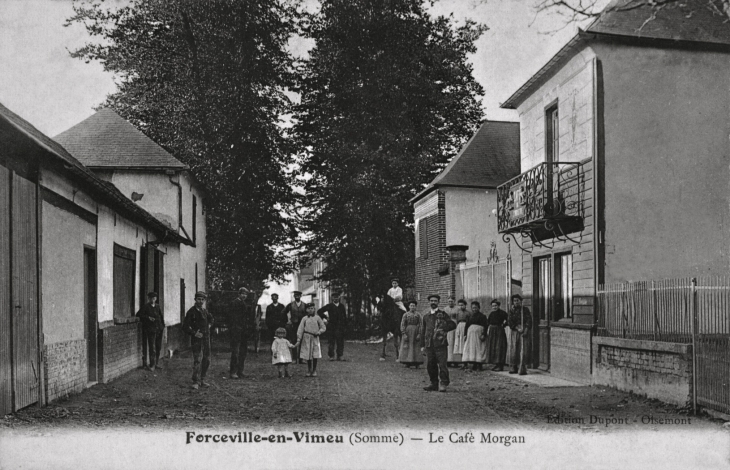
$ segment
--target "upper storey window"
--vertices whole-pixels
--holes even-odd
[[[558,106],[557,103],[547,108],[545,117],[546,127],[546,162],[551,163],[559,160],[559,121]]]

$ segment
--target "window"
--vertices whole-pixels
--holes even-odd
[[[195,291],[196,293],[199,292],[198,277],[198,263],[195,263]]]
[[[192,201],[192,240],[194,244],[196,243],[197,213],[197,200],[196,196],[193,196]]]
[[[556,320],[572,318],[572,283],[573,279],[572,264],[572,253],[555,254],[556,268],[556,290],[558,294],[556,300]]]
[[[424,259],[428,259],[428,219],[425,218],[418,221],[417,230],[417,257]]]
[[[546,162],[550,163],[559,160],[559,123],[558,106],[555,104],[547,109],[545,118],[546,126]]]
[[[113,314],[114,318],[126,318],[134,315],[135,299],[136,252],[116,244],[114,244],[113,269]]]
[[[552,278],[551,271],[551,257],[546,257],[535,259],[537,274],[537,300],[536,307],[540,320],[546,320],[550,318],[552,295],[551,282]]]

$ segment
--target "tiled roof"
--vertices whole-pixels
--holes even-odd
[[[608,5],[597,19],[587,28],[585,32],[647,38],[721,44],[730,45],[730,17],[723,12],[723,6],[721,0],[685,0],[662,3],[645,0],[614,0]]]
[[[105,108],[53,138],[62,145],[75,157],[86,166],[92,168],[151,168],[186,169],[185,165],[109,108]]]
[[[45,150],[45,155],[61,163],[70,176],[81,183],[85,191],[123,216],[140,223],[159,234],[163,235],[169,241],[187,244],[191,243],[122,194],[114,185],[99,178],[92,172],[86,168],[64,148],[58,143],[45,135],[19,116],[0,104],[0,119],[5,121]]]
[[[725,48],[730,45],[730,17],[722,12],[721,0],[695,0],[669,1],[662,3],[645,0],[613,0],[593,22],[584,31],[580,31],[534,75],[500,106],[503,108],[514,109],[519,105],[573,55],[585,46],[591,35],[667,41],[679,41]]]
[[[487,120],[449,163],[442,172],[437,175],[425,189],[412,199],[412,203],[435,187],[444,186],[453,186],[487,188],[494,188],[520,173],[519,123],[515,122],[491,121]]]

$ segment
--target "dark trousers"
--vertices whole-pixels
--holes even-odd
[[[231,360],[230,358],[230,374],[236,373],[240,375],[243,373],[245,361],[247,355],[248,343],[248,334],[244,330],[236,329],[230,329]]]
[[[191,347],[194,359],[193,370],[193,374],[192,378],[193,382],[204,381],[210,363],[210,336],[205,336],[202,338],[197,338],[193,337],[191,341]]]
[[[337,358],[341,358],[343,356],[344,348],[344,331],[340,330],[332,331],[328,340],[328,355],[331,359],[335,357],[335,347],[336,349]]]
[[[152,366],[157,364],[159,360],[163,336],[164,331],[150,330],[142,330],[142,358],[143,366]]]
[[[526,369],[528,358],[528,354],[530,346],[530,340],[529,336],[524,337],[519,332],[512,330],[510,334],[513,346],[512,353],[510,360],[511,364],[511,370],[522,374],[526,373]]]
[[[440,379],[441,384],[446,385],[450,385],[449,374],[447,363],[447,358],[448,354],[446,345],[441,347],[426,347],[427,365],[427,370],[431,384],[434,385],[438,385]]]

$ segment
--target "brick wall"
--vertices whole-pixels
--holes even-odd
[[[86,385],[88,376],[87,361],[86,340],[82,339],[44,345],[45,388],[49,402],[83,390]]]
[[[438,191],[438,208],[436,213],[425,218],[427,227],[427,234],[425,238],[427,242],[427,258],[418,257],[415,262],[416,298],[419,303],[419,311],[428,311],[427,296],[434,293],[439,294],[444,305],[451,292],[451,278],[450,274],[443,275],[439,274],[439,268],[444,264],[448,264],[448,253],[445,248],[446,244],[445,203],[444,193]],[[421,248],[421,253],[425,252]]]
[[[100,362],[102,366],[101,369],[100,381],[106,383],[115,378],[142,365],[141,346],[141,330],[136,322],[126,324],[114,325],[101,330],[101,346],[100,351],[101,357]]]
[[[605,385],[625,391],[630,391],[647,397],[682,406],[686,405],[691,399],[692,367],[692,350],[690,344],[664,343],[651,341],[631,340],[616,338],[594,337],[593,342],[594,365],[592,379],[593,385]]]

